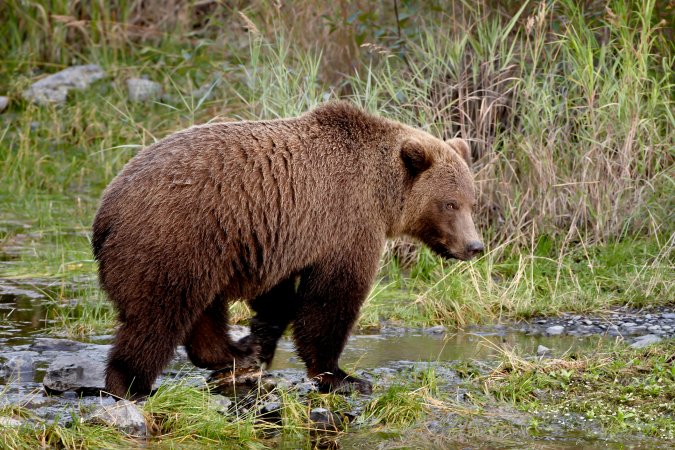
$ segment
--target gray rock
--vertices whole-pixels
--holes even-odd
[[[661,330],[661,326],[657,324],[653,325],[652,325],[647,328],[648,331],[653,332],[660,330]]]
[[[675,313],[663,313],[662,316],[662,318],[667,319],[675,319]]]
[[[5,427],[9,428],[12,427],[20,427],[23,423],[23,422],[17,419],[10,417],[0,417],[0,427]]]
[[[79,350],[87,346],[86,344],[79,342],[67,339],[45,338],[40,337],[35,339],[33,343],[30,344],[30,349],[32,350],[41,352],[46,351],[58,351],[71,352]]]
[[[557,326],[551,326],[546,329],[546,333],[550,335],[559,335],[563,333],[565,329],[565,327],[560,325],[555,325]]]
[[[662,341],[661,337],[651,334],[647,334],[649,335],[644,335],[636,339],[636,340],[630,347],[638,349],[646,347],[650,345],[658,343]]]
[[[158,100],[162,95],[163,90],[161,84],[153,81],[139,78],[129,78],[127,82],[128,97],[133,102],[139,102]]]
[[[258,418],[265,422],[281,425],[282,421],[281,410],[281,403],[275,401],[266,403],[258,410]]]
[[[30,88],[23,92],[24,99],[43,105],[53,103],[65,103],[69,89],[84,89],[94,82],[107,76],[99,65],[81,65],[68,68],[48,76],[33,84]]]
[[[211,406],[218,411],[222,413],[227,413],[233,402],[230,398],[219,394],[214,394],[216,395],[211,395],[210,400]]]
[[[105,384],[104,379],[104,361],[100,359],[106,355],[94,353],[90,357],[80,354],[69,355],[59,357],[51,363],[47,370],[43,383],[46,390],[50,393],[62,393],[67,391],[71,391],[83,395],[99,395],[101,391],[104,391]]]
[[[144,415],[134,403],[127,400],[121,400],[112,405],[105,405],[98,408],[85,418],[85,422],[99,424],[116,428],[124,433],[134,436],[147,437],[147,428]]]
[[[0,112],[4,111],[8,106],[9,104],[9,98],[5,96],[0,96]]]
[[[32,373],[35,366],[35,358],[38,354],[37,352],[29,351],[23,351],[8,355],[7,359],[4,363],[0,363],[0,376],[13,376]]]
[[[637,324],[633,322],[624,322],[620,327],[627,328],[635,327]]]
[[[440,325],[423,329],[424,334],[443,334],[446,332],[446,328],[444,326]]]
[[[539,345],[537,349],[537,355],[542,356],[546,355],[550,353],[551,349],[542,345]]]
[[[593,321],[588,319],[586,319],[582,321],[583,324],[587,326],[591,326],[593,325]]]
[[[333,412],[324,408],[313,408],[310,412],[309,418],[312,423],[314,429],[323,431],[336,432],[343,428],[343,424],[340,416]]]

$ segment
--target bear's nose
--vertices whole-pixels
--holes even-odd
[[[484,246],[482,242],[478,241],[472,241],[467,244],[466,248],[466,252],[470,258],[484,251]]]

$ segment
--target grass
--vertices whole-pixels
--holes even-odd
[[[373,6],[365,2],[250,2],[244,4],[216,2],[88,2],[0,1],[0,94],[10,97],[10,106],[0,116],[0,276],[43,292],[50,333],[76,338],[109,333],[114,327],[114,313],[97,288],[88,231],[103,189],[138,149],[189,125],[211,121],[284,117],[299,114],[328,98],[348,98],[366,108],[446,138],[459,136],[471,141],[480,207],[475,217],[489,251],[471,263],[447,263],[414,243],[393,241],[384,256],[378,279],[362,311],[359,327],[376,328],[385,322],[411,326],[459,326],[571,312],[598,314],[617,306],[640,308],[674,305],[675,185],[673,177],[673,48],[665,4],[656,0],[587,2],[584,10],[571,1],[517,3],[403,2]],[[467,363],[456,371],[467,374],[470,403],[456,402],[431,372],[400,379],[360,405],[365,413],[340,441],[372,446],[360,425],[391,446],[445,447],[462,442],[506,443],[508,434],[518,441],[550,432],[551,417],[567,414],[610,435],[635,433],[672,440],[672,343],[641,351],[617,350],[555,361],[531,361],[515,354],[489,376]],[[254,412],[236,415],[221,411],[206,391],[181,383],[164,386],[143,408],[155,436],[150,443],[176,447],[206,445],[254,447],[316,445],[308,420],[310,405],[344,411],[353,399],[316,395],[305,401],[292,391],[274,392],[281,405],[282,426],[261,422]],[[139,442],[110,429],[77,421],[70,428],[37,420],[37,427],[3,428],[0,448],[140,446]],[[48,73],[82,62],[100,64],[109,76],[83,91],[72,90],[65,105],[37,106],[22,99],[21,91]],[[161,83],[167,96],[155,102],[133,104],[127,100],[125,79],[142,75]],[[446,428],[464,430],[466,436],[432,434],[424,428],[439,417],[452,417]],[[233,321],[246,322],[250,312],[242,302],[232,306]],[[500,419],[526,413],[527,426]],[[2,409],[0,415],[15,416],[31,412]],[[271,400],[263,393],[253,403]]]
[[[675,410],[672,403],[675,398],[675,370],[673,364],[675,357],[675,345],[671,342],[637,350],[627,349],[622,344],[612,351],[586,355],[570,355],[563,359],[530,361],[506,351],[503,363],[490,374],[479,378],[486,392],[500,400],[515,404],[519,409],[536,414],[534,429],[543,433],[544,424],[554,425],[556,421],[565,422],[567,427],[597,427],[607,434],[625,433],[654,437],[661,439],[675,439]]]

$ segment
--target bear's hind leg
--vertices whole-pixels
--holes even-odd
[[[129,320],[123,321],[116,334],[115,341],[109,355],[106,370],[106,390],[111,394],[120,398],[127,397],[134,399],[143,398],[151,393],[152,385],[157,377],[173,357],[175,349],[182,339],[182,332],[180,327],[171,326],[171,321],[158,319],[158,315],[149,320]]]
[[[228,303],[225,298],[219,296],[211,304],[199,317],[195,322],[184,343],[188,356],[195,366],[212,370],[231,369],[247,369],[259,366],[257,358],[257,348],[244,348],[237,343],[232,341],[228,332]]]

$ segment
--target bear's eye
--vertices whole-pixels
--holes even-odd
[[[450,201],[452,202],[448,202],[445,204],[445,208],[448,210],[457,210],[458,208],[458,206],[456,202]]]

